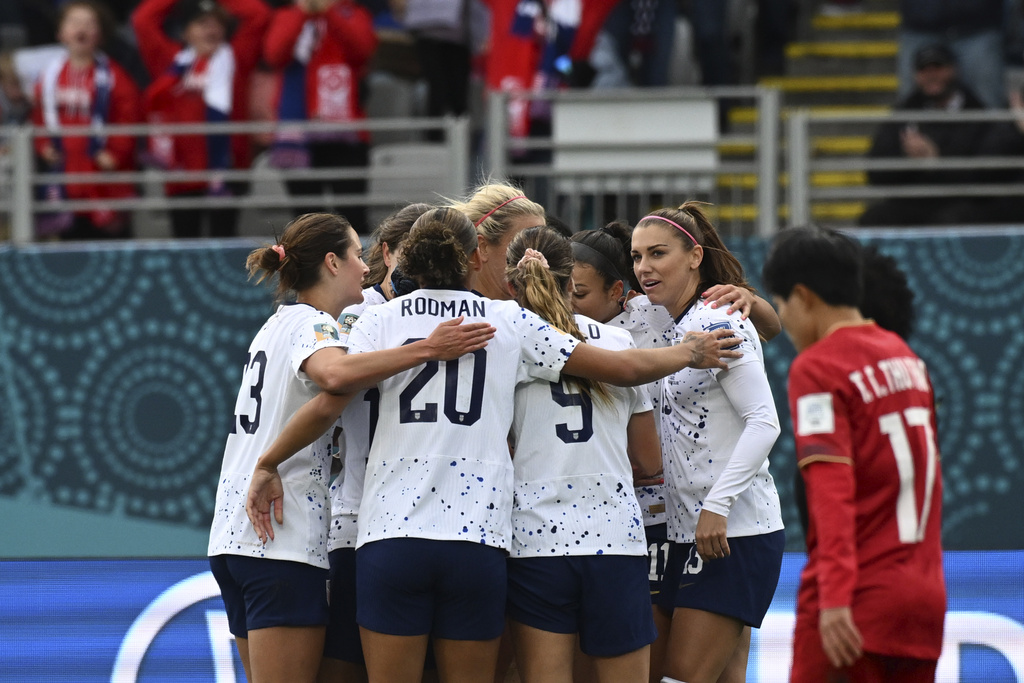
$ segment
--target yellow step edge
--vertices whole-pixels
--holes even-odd
[[[881,30],[889,30],[898,28],[901,23],[901,16],[899,12],[860,12],[843,15],[831,16],[819,14],[814,16],[812,20],[812,28],[816,30],[854,30],[858,29]]]
[[[862,186],[867,184],[866,173],[857,171],[849,172],[819,172],[811,174],[811,186],[816,187],[839,187]],[[729,189],[738,189],[751,190],[756,189],[759,177],[755,174],[723,174],[718,176],[717,181],[718,188]],[[781,186],[788,186],[789,180],[787,173],[781,173],[778,178]]]
[[[816,203],[811,205],[811,214],[813,219],[818,220],[842,220],[849,221],[858,219],[864,212],[868,206],[865,202],[831,202],[827,203]]]
[[[871,136],[820,136],[812,138],[812,148],[815,153],[833,155],[863,155],[869,151],[871,144]],[[727,143],[716,146],[718,153],[725,157],[750,156],[756,152],[756,145],[751,143]]]
[[[872,140],[871,136],[822,136],[812,138],[812,148],[815,153],[837,155],[864,155],[870,150]]]
[[[866,202],[819,202],[811,204],[811,215],[814,220],[825,220],[848,221],[856,220],[863,214],[867,206]],[[751,222],[757,219],[757,206],[750,204],[741,205],[720,205],[709,207],[708,213],[713,222],[735,221],[742,221]],[[781,205],[778,212],[780,219],[786,219],[789,215],[789,209],[788,205]]]
[[[887,105],[816,105],[808,108],[812,114],[840,114],[885,116],[892,112],[892,107]],[[729,110],[728,118],[730,123],[735,125],[746,124],[755,124],[758,119],[758,110],[754,107],[736,107]],[[790,108],[783,108],[782,113],[783,120],[789,117]]]
[[[775,87],[786,92],[819,92],[852,91],[893,92],[898,91],[899,83],[899,78],[894,74],[874,74],[870,75],[836,76],[787,76],[764,78],[759,81],[760,86]]]
[[[791,59],[814,57],[864,59],[869,58],[887,58],[897,56],[899,48],[897,41],[845,41],[843,42],[805,42],[791,43],[786,46],[786,57]]]

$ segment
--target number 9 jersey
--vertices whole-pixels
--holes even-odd
[[[485,348],[449,362],[431,361],[379,383],[379,406],[370,409],[377,416],[359,510],[359,547],[376,540],[407,537],[480,543],[508,550],[510,542],[513,474],[507,439],[513,416],[514,389],[518,383],[533,380],[558,381],[562,367],[579,342],[513,302],[489,300],[465,290],[420,290],[367,310],[353,328],[349,338],[351,354],[399,346],[428,336],[439,323],[464,315],[466,323],[484,321],[496,327],[496,334]]]
[[[208,555],[230,554],[293,561],[327,568],[330,509],[328,499],[331,447],[329,435],[325,435],[281,464],[278,469],[284,490],[284,525],[275,525],[275,539],[264,546],[254,532],[245,511],[250,480],[257,460],[276,438],[287,422],[300,407],[321,391],[300,368],[306,359],[322,348],[343,346],[337,323],[330,315],[305,304],[282,305],[265,323],[250,345],[226,445],[217,491]]]
[[[854,620],[864,639],[864,651],[886,656],[936,660],[941,651],[946,603],[941,550],[942,481],[936,438],[933,394],[925,365],[899,337],[871,322],[837,329],[799,354],[792,364],[789,377],[789,394],[798,463],[807,488],[809,519],[807,533],[808,561],[801,578],[798,600],[797,634],[817,638],[818,609],[851,606]]]

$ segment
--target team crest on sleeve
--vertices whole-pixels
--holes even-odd
[[[720,321],[709,325],[704,328],[705,332],[711,333],[720,329],[724,329],[733,330],[733,328],[729,321]],[[742,341],[726,349],[731,350],[738,348],[742,342]],[[733,332],[734,336],[738,336]]]
[[[320,323],[313,326],[316,341],[339,340],[340,336],[337,328],[333,325],[329,323]]]
[[[831,393],[816,393],[803,396],[797,399],[797,436],[807,436],[817,434],[829,434],[835,432],[835,420]]]

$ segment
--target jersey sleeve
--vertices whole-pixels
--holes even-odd
[[[324,348],[345,346],[342,342],[338,324],[330,315],[318,310],[316,313],[305,318],[298,323],[292,334],[291,347],[291,361],[293,371],[298,374],[304,361],[314,353]]]
[[[832,390],[806,357],[798,357],[791,367],[789,382],[791,410],[798,465],[805,485],[809,524],[816,538],[817,570],[816,578],[819,589],[819,605],[822,609],[850,606],[857,578],[855,482],[848,416],[838,391]]]
[[[343,328],[342,333],[347,335],[347,341],[349,353],[364,353],[378,350],[380,337],[381,319],[378,311],[373,307],[364,310],[351,325],[347,333]],[[342,317],[344,327],[345,312]]]
[[[744,426],[724,470],[704,501],[704,509],[726,517],[738,496],[750,486],[751,482],[763,465],[780,432],[779,422],[772,393],[762,365],[758,363],[745,363],[719,375],[720,384],[733,407],[743,420]]]
[[[741,352],[742,356],[738,358],[725,359],[727,365],[730,370],[741,365],[758,361],[760,357],[756,330],[750,320],[742,320],[739,312],[728,316],[723,309],[712,309],[707,302],[700,301],[695,304],[696,308],[693,321],[686,326],[687,330],[699,329],[708,333],[721,329],[730,329],[741,341],[739,345],[732,348]],[[709,370],[716,377],[724,370],[716,368]],[[683,336],[682,331],[677,329],[678,336]]]
[[[518,309],[517,313],[510,316],[520,345],[520,365],[517,371],[517,383],[537,379],[552,382],[559,381],[562,368],[580,341],[556,328],[535,314],[525,309]]]

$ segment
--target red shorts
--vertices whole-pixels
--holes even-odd
[[[831,665],[822,649],[820,634],[815,630],[795,634],[794,641],[793,661],[790,679],[790,683],[934,683],[937,664],[937,660],[925,660],[913,658],[880,655],[866,652],[852,666],[838,669]]]

